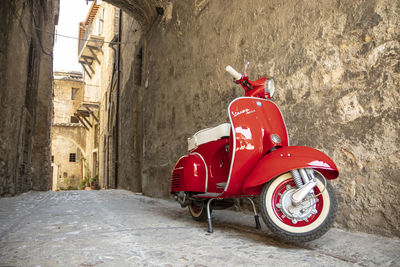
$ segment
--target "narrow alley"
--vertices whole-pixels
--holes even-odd
[[[400,1],[384,0],[323,1],[249,0],[218,1],[201,0],[2,0],[0,6],[0,162],[0,266],[354,266],[400,266],[400,137]],[[226,210],[216,210],[233,204],[230,198],[244,198],[249,196],[260,196],[262,217],[275,234],[291,239],[317,240],[299,245],[278,241],[262,222],[262,230],[256,230],[254,218],[244,202]],[[214,234],[207,233],[207,224],[193,220],[188,210],[171,199],[172,192],[183,205],[191,205],[192,216],[199,221],[205,218],[205,199],[229,199],[214,206],[213,218]]]
[[[253,218],[251,214],[235,212],[231,210],[217,211],[213,213],[215,231],[212,235],[206,232],[206,224],[193,221],[186,209],[182,209],[175,202],[168,200],[154,199],[123,190],[102,190],[96,191],[30,192],[11,198],[0,198],[0,266],[294,266],[348,266],[352,265],[369,266],[381,265],[386,266],[397,266],[400,261],[400,240],[379,236],[333,229],[320,239],[303,245],[300,247],[274,240],[263,225],[262,231],[258,231],[253,228]]]

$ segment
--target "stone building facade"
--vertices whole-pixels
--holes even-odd
[[[116,184],[114,172],[115,162],[115,146],[112,145],[116,143],[115,123],[116,111],[115,103],[117,80],[117,72],[116,63],[118,58],[116,45],[118,37],[119,14],[120,10],[112,5],[105,2],[99,3],[93,1],[85,21],[80,24],[80,40],[78,44],[79,49],[78,54],[79,61],[84,69],[84,98],[82,103],[76,107],[76,112],[85,122],[87,130],[86,141],[86,156],[90,177],[98,177],[99,181],[99,185],[103,188],[115,188]]]
[[[54,113],[51,131],[52,183],[52,190],[63,189],[77,189],[85,174],[86,144],[86,128],[80,123],[79,119],[75,114],[75,107],[83,101],[84,93],[84,86],[82,73],[76,72],[54,71]]]
[[[52,111],[52,76],[54,30],[58,20],[59,0],[42,0],[38,1],[30,0],[17,1],[11,0],[3,0],[0,6],[0,67],[0,135],[0,196],[14,195],[30,190],[48,190],[50,185],[50,130]]]
[[[179,1],[150,1],[108,0],[123,9],[120,33],[119,92],[113,100],[116,108],[117,160],[116,186],[142,192],[147,195],[168,198],[170,173],[176,160],[186,152],[186,138],[200,129],[228,121],[226,108],[231,100],[243,94],[240,87],[232,83],[231,78],[225,71],[225,66],[229,64],[241,71],[246,60],[251,62],[249,72],[252,79],[268,74],[274,76],[278,85],[275,100],[280,107],[287,125],[292,145],[304,145],[320,149],[332,157],[339,167],[341,177],[333,183],[339,198],[338,226],[356,230],[400,236],[400,183],[399,95],[400,79],[399,65],[400,55],[400,7],[396,1],[378,0],[299,2],[294,3],[282,0],[266,1],[217,1],[201,0]]]

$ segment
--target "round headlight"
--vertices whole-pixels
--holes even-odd
[[[281,139],[279,135],[275,134],[273,134],[270,136],[272,141],[277,144],[281,143]]]

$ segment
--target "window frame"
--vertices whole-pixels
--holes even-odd
[[[72,163],[77,162],[76,159],[76,153],[69,153],[69,162],[74,162]]]

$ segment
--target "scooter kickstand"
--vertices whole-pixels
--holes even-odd
[[[213,233],[213,229],[211,219],[210,206],[211,202],[215,199],[209,199],[207,203],[207,215],[208,227],[208,231],[209,233]]]
[[[256,209],[254,202],[251,198],[247,198],[251,203],[253,208],[255,221],[256,225],[256,229],[260,230],[261,229],[261,225],[259,220],[259,216]]]

